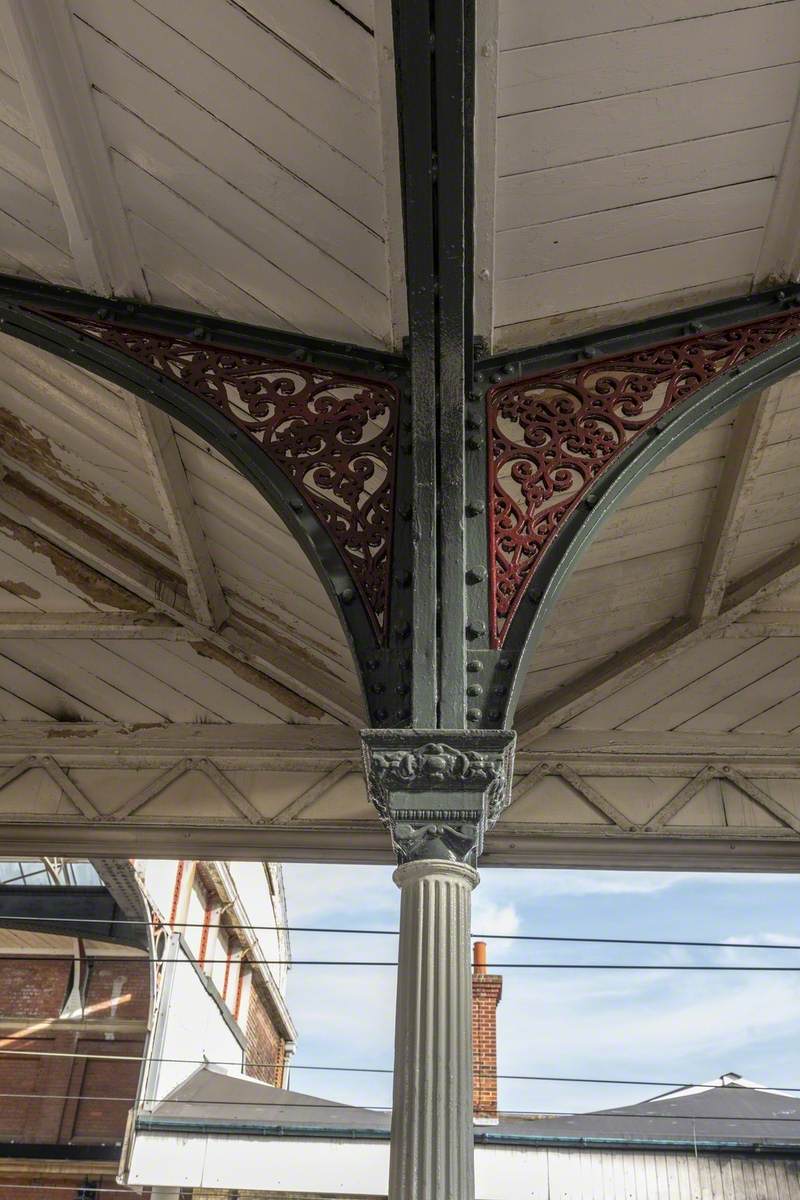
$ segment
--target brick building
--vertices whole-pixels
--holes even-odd
[[[131,1191],[116,1182],[130,1113],[134,1106],[145,1109],[205,1060],[220,1061],[268,1084],[285,1085],[295,1033],[282,996],[290,953],[280,870],[264,864],[241,864],[145,861],[108,866],[105,879],[87,864],[80,864],[81,882],[31,870],[27,864],[0,864],[0,959],[0,1200],[88,1200]]]

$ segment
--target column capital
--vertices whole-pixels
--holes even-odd
[[[400,864],[421,860],[442,860],[474,866],[482,850],[485,831],[490,829],[510,800],[515,735],[512,730],[362,730],[362,743],[368,795],[388,829]]]

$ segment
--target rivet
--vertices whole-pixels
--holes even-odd
[[[340,601],[344,604],[349,604],[354,600],[355,596],[353,589],[349,588],[345,588],[339,595]]]
[[[468,696],[475,697],[482,695],[484,690],[481,684],[477,683],[472,683],[467,687],[466,692]]]
[[[501,714],[498,709],[490,709],[487,714],[487,718],[494,721],[499,719]]]
[[[103,306],[97,309],[95,315],[98,319],[102,320],[106,320],[109,316],[109,309]]]
[[[411,571],[404,571],[398,573],[395,578],[398,585],[403,588],[407,588],[411,585],[413,577]]]
[[[469,660],[466,664],[466,670],[471,673],[479,673],[482,669],[482,663],[478,660]]]
[[[388,716],[388,711],[384,708],[380,708],[376,710],[375,716],[377,720],[384,721]]]
[[[471,707],[467,709],[466,715],[468,720],[472,722],[480,721],[481,717],[481,711],[479,708]]]
[[[487,571],[485,567],[477,567],[471,568],[466,572],[466,578],[469,583],[476,584],[481,582],[486,579]]]
[[[394,627],[395,636],[400,639],[403,640],[409,637],[411,632],[411,625],[407,622],[400,622]]]
[[[528,599],[530,603],[535,605],[539,603],[542,597],[542,592],[538,589],[532,589],[528,594]]]
[[[385,693],[385,685],[381,682],[376,682],[370,686],[370,692],[375,695],[379,695]]]
[[[504,381],[504,377],[503,373],[498,371],[491,375],[491,381],[494,383],[500,383]]]
[[[205,328],[201,326],[197,326],[191,331],[191,336],[193,340],[201,340],[205,338],[206,334]]]
[[[481,501],[477,500],[467,504],[465,510],[467,515],[472,517],[480,515],[485,511],[485,504]]]
[[[503,685],[497,685],[492,688],[492,694],[498,696],[503,696],[507,694],[507,687]]]
[[[732,376],[738,376],[741,372],[741,367],[735,366],[731,368],[729,374]]]
[[[396,693],[400,695],[407,695],[410,690],[410,684],[402,682],[397,684],[395,688]]]
[[[400,512],[401,519],[405,521],[410,521],[412,517],[412,511],[411,507],[404,507]]]
[[[373,671],[378,669],[380,665],[380,660],[372,658],[366,662],[366,666],[368,670]]]
[[[505,657],[498,659],[498,668],[502,670],[508,670],[511,668],[512,664],[511,660]]]
[[[410,709],[403,707],[397,711],[396,715],[396,719],[400,721],[408,720],[411,715]]]
[[[468,416],[465,420],[465,425],[466,429],[472,431],[476,431],[480,429],[480,423],[473,416]]]
[[[516,369],[515,363],[509,362],[504,365],[502,369],[505,375],[510,375],[514,373]]]
[[[590,345],[583,348],[583,356],[588,359],[594,359],[600,356],[600,350],[596,346]]]
[[[486,628],[484,623],[480,621],[469,622],[466,628],[467,636],[472,639],[478,638],[484,635],[486,631]]]
[[[473,436],[466,438],[466,445],[469,449],[474,450],[479,449],[481,444],[479,439]]]
[[[706,330],[706,326],[702,322],[698,321],[691,321],[688,326],[688,331],[695,334],[704,332]]]
[[[592,508],[597,504],[598,500],[598,496],[593,493],[589,493],[585,498],[585,503],[587,507]]]
[[[293,511],[297,513],[301,513],[304,509],[304,505],[302,501],[298,498],[294,498],[290,500],[290,507]]]

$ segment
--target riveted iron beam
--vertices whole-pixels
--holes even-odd
[[[760,292],[674,311],[664,315],[519,350],[510,351],[494,356],[476,355],[474,383],[476,391],[482,394],[488,386],[549,371],[594,358],[603,358],[649,348],[661,343],[670,343],[693,333],[712,332],[774,315],[800,302],[800,283],[788,283]]]
[[[464,676],[466,607],[465,586],[465,394],[472,367],[474,0],[437,0],[415,3],[394,0],[393,13],[405,227],[413,414],[412,569],[414,578],[412,720],[417,727],[463,728],[465,720]]]
[[[337,341],[322,339],[142,302],[101,297],[75,289],[34,282],[14,276],[0,275],[0,305],[41,309],[50,307],[79,318],[115,321],[122,325],[135,323],[137,327],[157,335],[208,343],[228,349],[286,360],[308,361],[326,369],[398,377],[407,369],[404,356]]]

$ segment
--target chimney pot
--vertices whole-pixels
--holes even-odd
[[[486,943],[482,941],[477,941],[474,945],[474,954],[473,958],[474,972],[477,975],[483,975],[487,974],[487,950]]]

